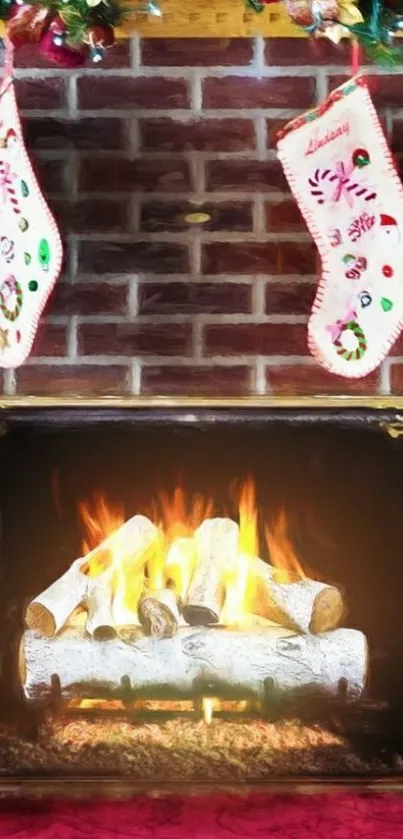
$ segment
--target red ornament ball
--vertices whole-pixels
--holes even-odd
[[[393,271],[392,267],[389,265],[384,265],[382,269],[382,271],[383,275],[387,278],[391,278],[392,277],[394,272]]]
[[[52,22],[48,30],[39,42],[39,52],[47,59],[64,69],[73,69],[83,65],[88,57],[88,47],[85,45],[75,48],[71,47],[66,41],[66,28],[62,19],[58,15]]]

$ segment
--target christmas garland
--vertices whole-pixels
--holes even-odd
[[[293,22],[300,26],[308,33],[314,36],[324,35],[337,44],[344,38],[351,36],[361,45],[367,58],[381,65],[392,66],[403,60],[403,52],[395,40],[396,33],[403,28],[403,0],[342,0],[284,0],[287,11]],[[263,11],[266,5],[277,0],[246,0],[257,11]]]
[[[121,0],[28,0],[0,0],[0,19],[6,23],[7,37],[16,49],[28,44],[36,44],[41,55],[64,68],[72,68],[80,66],[90,60],[96,63],[102,60],[105,50],[112,46],[115,40],[114,28],[123,24],[133,10],[123,6]],[[149,0],[148,4],[134,10],[159,15],[160,11],[153,1]]]
[[[6,22],[7,36],[15,48],[28,44],[36,44],[40,53],[47,59],[65,68],[75,68],[89,61],[100,62],[106,49],[114,44],[114,28],[122,25],[131,13],[139,11],[154,15],[161,15],[156,0],[145,0],[146,5],[136,9],[124,7],[121,0],[18,0],[0,0],[0,19]],[[290,18],[312,36],[324,35],[337,44],[345,36],[353,37],[362,45],[368,58],[384,65],[391,65],[401,60],[403,53],[394,40],[399,29],[403,29],[403,0],[283,0]],[[263,11],[266,5],[278,0],[245,0],[257,12]]]

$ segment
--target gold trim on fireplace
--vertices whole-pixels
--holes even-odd
[[[0,399],[0,410],[38,408],[107,408],[114,409],[175,408],[231,409],[250,408],[273,409],[362,409],[403,411],[403,396],[331,396],[322,395],[318,396],[254,396],[241,398],[235,397],[154,397],[128,396],[124,397],[106,396],[99,397],[81,396],[5,396]]]

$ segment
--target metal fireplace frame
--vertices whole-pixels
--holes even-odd
[[[107,423],[133,427],[147,422],[159,427],[166,425],[233,425],[245,423],[255,428],[277,423],[294,426],[334,424],[347,428],[381,429],[393,439],[403,436],[403,396],[319,396],[295,396],[231,398],[209,397],[124,397],[50,396],[6,397],[0,398],[0,437],[5,435],[10,428],[35,426],[41,429]],[[58,777],[43,779],[0,777],[0,798],[7,796],[53,797],[64,796],[75,798],[102,796],[125,798],[138,794],[162,795],[177,794],[179,784],[142,782],[107,777],[90,779]],[[263,783],[184,783],[180,792],[191,795],[224,792],[244,794],[251,791],[277,791],[309,794],[342,789],[369,789],[385,792],[403,790],[403,775],[388,776],[319,778],[297,777],[290,779],[274,779]]]

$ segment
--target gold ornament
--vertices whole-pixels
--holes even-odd
[[[354,0],[338,0],[338,22],[348,26],[352,26],[363,22],[364,19]]]
[[[325,27],[322,34],[334,43],[338,45],[343,38],[349,37],[349,31],[346,27],[353,26],[363,22],[364,19],[359,9],[357,8],[355,0],[338,0],[337,23]]]

